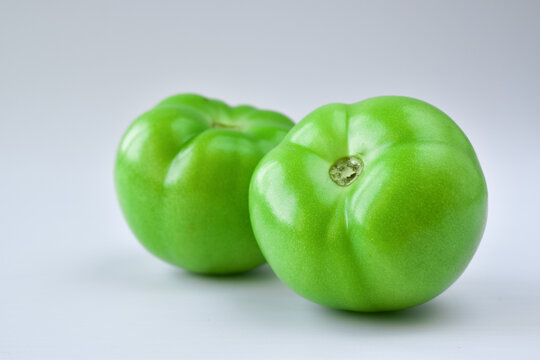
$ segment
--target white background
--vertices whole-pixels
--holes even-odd
[[[0,6],[0,359],[78,359],[241,358],[467,359],[540,359],[540,231],[540,148],[538,144],[540,89],[540,2],[530,1],[327,1],[188,1],[1,1]],[[116,202],[112,174],[115,152],[121,135],[134,118],[168,95],[193,91],[235,104],[247,103],[284,112],[297,121],[317,107],[330,102],[354,102],[376,95],[395,94],[422,98],[447,112],[467,133],[477,152],[487,178],[490,200],[488,226],[478,252],[463,276],[445,293],[423,306],[391,314],[358,314],[326,309],[294,295],[265,267],[242,276],[220,278],[198,277],[164,264],[146,252],[128,230]]]

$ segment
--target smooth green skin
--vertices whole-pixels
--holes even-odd
[[[376,97],[352,105],[330,104],[317,109],[301,121],[278,146],[263,158],[254,173],[250,187],[250,211],[253,229],[260,247],[268,262],[279,278],[300,295],[317,303],[335,308],[359,311],[379,311],[396,310],[418,305],[440,294],[456,280],[470,261],[479,243],[485,226],[487,211],[487,190],[483,174],[473,148],[464,134],[450,118],[438,109],[422,101],[405,97]],[[329,170],[335,161],[346,156],[357,156],[363,160],[364,168],[359,177],[347,187],[339,186],[329,177]]]
[[[293,124],[291,120],[279,113],[261,110],[248,106],[230,107],[219,101],[192,94],[184,94],[168,98],[135,120],[125,133],[118,150],[115,168],[115,182],[119,201],[126,219],[136,237],[153,254],[167,262],[197,273],[214,274],[228,274],[250,270],[264,263],[264,258],[258,247],[251,228],[248,209],[248,189],[253,170],[263,155],[281,141]]]

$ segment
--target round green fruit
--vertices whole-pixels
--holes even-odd
[[[352,105],[330,104],[317,109],[302,120],[279,145],[265,156],[256,169],[250,185],[250,211],[253,229],[260,247],[268,262],[279,278],[300,295],[317,303],[335,308],[360,311],[377,311],[396,310],[418,305],[440,294],[458,278],[471,259],[479,243],[485,226],[487,210],[487,192],[485,180],[473,148],[465,135],[449,117],[435,107],[416,99],[390,96],[369,99]]]
[[[250,223],[248,208],[248,189],[253,170],[263,155],[280,142],[293,124],[291,120],[279,113],[261,110],[248,106],[230,107],[219,101],[192,94],[184,94],[168,98],[135,120],[124,135],[118,150],[115,168],[115,182],[119,201],[128,224],[141,243],[153,254],[165,261],[194,272],[210,274],[223,274],[247,271],[265,262],[254,238]]]

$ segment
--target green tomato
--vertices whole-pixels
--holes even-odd
[[[248,209],[248,194],[250,178],[257,163],[267,152],[281,141],[293,124],[291,120],[281,114],[270,111],[258,110],[250,106],[230,107],[219,101],[192,94],[184,94],[168,98],[135,120],[124,135],[118,150],[115,168],[115,182],[119,201],[126,219],[136,237],[153,254],[167,262],[194,272],[210,274],[222,274],[246,271],[263,264],[265,260],[258,247],[251,228]]]
[[[427,103],[407,97],[376,97],[352,105],[330,104],[317,109],[301,121],[280,144],[263,158],[254,173],[250,187],[250,211],[253,229],[260,247],[268,262],[279,278],[300,295],[317,303],[335,308],[359,311],[381,311],[402,309],[420,304],[440,294],[456,280],[470,261],[479,243],[485,226],[487,210],[487,193],[485,180],[473,148],[465,135],[447,115]]]

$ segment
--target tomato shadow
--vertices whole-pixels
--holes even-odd
[[[320,307],[319,312],[325,320],[343,324],[355,325],[361,324],[376,328],[399,328],[422,327],[445,327],[462,321],[462,316],[464,313],[458,304],[454,303],[449,303],[441,299],[435,299],[426,303],[407,309],[392,311],[370,312],[359,312],[344,310],[339,310],[322,307]]]
[[[195,273],[180,269],[174,271],[174,276],[183,280],[184,281],[196,281],[201,283],[210,284],[214,283],[218,285],[221,284],[237,284],[241,285],[244,284],[248,285],[257,283],[260,284],[277,281],[277,278],[267,264],[265,264],[254,269],[244,272],[232,274],[203,274]]]
[[[376,328],[401,328],[418,327],[449,324],[460,320],[460,312],[458,307],[437,299],[435,299],[426,303],[407,309],[393,311],[375,312],[359,312],[327,308],[320,306],[319,312],[327,321],[345,324],[362,324],[372,326]]]

